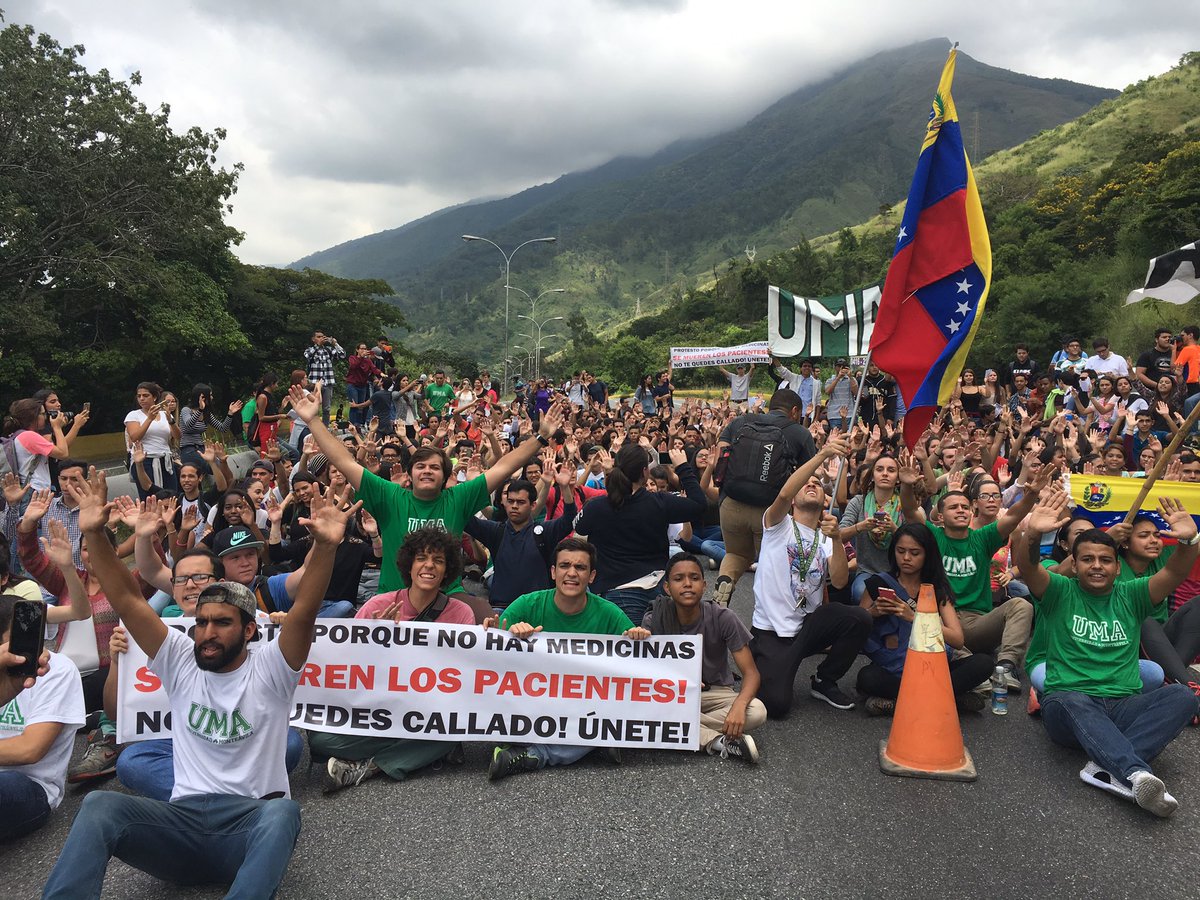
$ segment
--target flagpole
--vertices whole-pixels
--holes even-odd
[[[856,421],[862,395],[865,379],[865,374],[871,363],[872,351],[869,347],[866,357],[863,370],[863,377],[859,378],[856,394],[848,418],[851,428]],[[847,460],[844,456],[840,461],[830,500],[829,509],[832,510],[836,502],[847,464]],[[1199,403],[1195,409],[1200,409]],[[849,434],[849,427],[845,432]],[[845,420],[842,424],[845,428]]]
[[[1123,520],[1124,524],[1130,524],[1141,510],[1141,505],[1149,493],[1152,487],[1164,470],[1170,458],[1182,442],[1191,431],[1193,426],[1200,417],[1200,404],[1197,404],[1179,428],[1153,468],[1147,475],[1136,498]]]

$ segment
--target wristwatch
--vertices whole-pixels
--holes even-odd
[[[1185,546],[1194,546],[1200,543],[1200,532],[1189,539],[1178,539],[1177,544]]]
[[[550,443],[549,439],[542,435],[543,434],[538,433],[535,438],[539,444],[544,447],[548,447]]]

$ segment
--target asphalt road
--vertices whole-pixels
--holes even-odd
[[[492,785],[486,778],[487,746],[468,745],[466,764],[395,783],[380,777],[328,797],[321,795],[321,769],[309,772],[307,754],[292,777],[293,794],[303,807],[303,831],[279,896],[286,898],[345,898],[604,897],[933,898],[992,897],[1189,898],[1197,895],[1196,833],[1200,828],[1200,778],[1195,773],[1200,729],[1187,729],[1155,766],[1182,807],[1166,822],[1079,782],[1082,754],[1050,745],[1039,722],[1026,716],[1022,701],[1003,719],[987,712],[965,716],[964,733],[980,774],[977,783],[961,784],[887,777],[878,768],[877,745],[888,734],[890,719],[870,719],[859,709],[843,713],[808,697],[807,683],[816,661],[808,660],[798,675],[798,701],[790,719],[768,723],[756,734],[763,757],[759,767],[683,752],[626,752],[620,769],[596,753],[572,767],[522,774]],[[85,791],[68,788],[68,797],[42,831],[0,849],[0,898],[36,897],[53,863]],[[217,898],[222,888],[179,889],[112,861],[103,896],[115,898]],[[735,593],[734,608],[748,620],[751,601],[749,575]],[[122,790],[112,781],[98,789]]]

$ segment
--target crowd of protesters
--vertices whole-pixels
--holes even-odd
[[[993,679],[1028,695],[1051,740],[1084,751],[1083,779],[1164,817],[1178,804],[1150,767],[1155,756],[1200,713],[1200,581],[1195,520],[1174,494],[1200,483],[1200,461],[1187,434],[1169,460],[1161,459],[1200,396],[1200,329],[1156,333],[1151,348],[1125,360],[1098,337],[1089,356],[1073,336],[1043,365],[1018,344],[1011,361],[981,374],[965,368],[952,398],[911,450],[902,444],[903,402],[888,374],[839,358],[823,377],[820,360],[771,361],[771,390],[753,394],[754,366],[719,369],[729,388],[719,401],[677,397],[670,370],[648,374],[624,397],[587,371],[503,389],[485,370],[476,379],[398,370],[386,337],[348,351],[319,331],[286,378],[267,372],[244,397],[215,398],[211,387],[138,383],[124,427],[134,496],[108,496],[105,478],[70,449],[88,417],[86,404],[72,417],[52,390],[13,403],[5,423],[0,635],[5,642],[17,600],[46,600],[50,652],[35,680],[6,677],[0,693],[0,836],[14,837],[43,825],[69,785],[114,776],[138,796],[104,790],[87,795],[45,890],[48,897],[93,896],[113,855],[166,879],[186,881],[198,851],[237,896],[270,896],[283,876],[301,825],[287,782],[306,740],[287,720],[318,617],[423,621],[506,629],[519,639],[544,631],[628,636],[703,635],[701,751],[719,758],[758,762],[757,727],[797,710],[797,671],[806,657],[821,657],[805,693],[839,710],[894,713],[921,585],[934,587],[958,709],[978,713]],[[117,674],[131,635],[149,656],[179,723],[197,706],[255,723],[245,740],[215,743],[181,726],[171,739],[117,744]],[[462,759],[458,744],[309,732],[329,792]],[[1068,480],[1098,475],[1139,478],[1161,470],[1159,509],[1102,530],[1070,506]],[[592,748],[532,743],[494,746],[488,773],[492,780],[581,759]],[[753,579],[752,608],[739,615],[728,607],[740,578]],[[236,479],[229,454],[246,445],[256,454],[245,479]],[[263,622],[281,625],[280,639],[247,646]],[[163,625],[181,615],[197,620],[192,638]],[[74,733],[88,725],[85,751],[71,763]]]

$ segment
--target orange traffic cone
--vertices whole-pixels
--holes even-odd
[[[880,765],[885,774],[946,780],[975,781],[977,774],[973,761],[963,742],[951,682],[940,618],[932,585],[923,584],[921,588],[890,736],[880,744]]]

